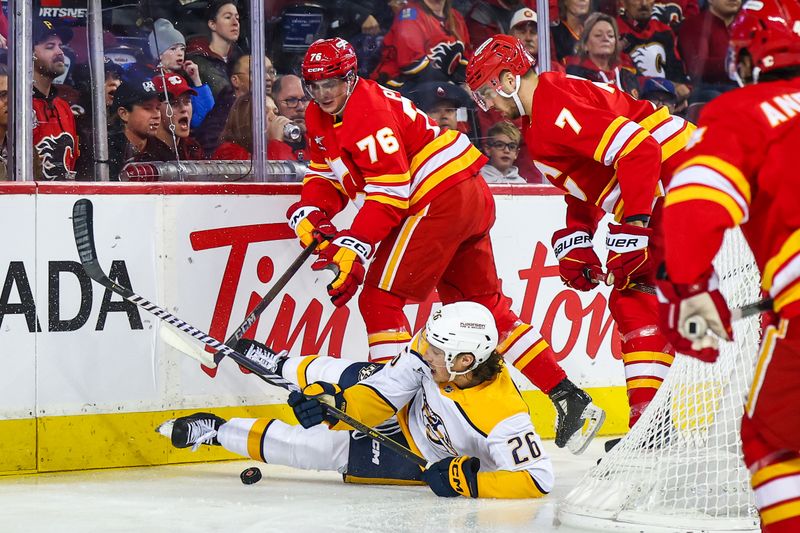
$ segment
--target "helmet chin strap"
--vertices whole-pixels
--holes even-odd
[[[521,78],[518,73],[515,77],[515,88],[513,92],[507,93],[499,89],[497,91],[500,96],[507,98],[512,98],[521,116],[526,115],[525,111],[518,93],[521,83]]]

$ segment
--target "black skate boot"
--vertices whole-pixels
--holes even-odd
[[[549,397],[554,403],[557,415],[556,420],[556,436],[555,443],[560,448],[566,447],[575,455],[583,452],[597,433],[605,420],[605,412],[592,403],[591,397],[584,391],[565,378],[549,393]]]
[[[177,448],[183,448],[192,447],[192,451],[196,451],[199,446],[203,444],[219,446],[220,444],[216,437],[219,428],[226,420],[210,413],[199,412],[191,415],[166,421],[156,428],[156,432],[171,439],[172,445]]]
[[[244,338],[237,341],[234,349],[250,358],[259,360],[272,374],[281,375],[283,365],[288,357],[288,352],[284,350],[278,353],[267,346],[251,339]]]

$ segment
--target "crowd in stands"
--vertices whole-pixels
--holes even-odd
[[[266,111],[268,159],[306,161],[305,112],[310,100],[298,75],[305,49],[314,39],[340,36],[352,41],[359,56],[359,75],[372,78],[406,96],[441,126],[465,132],[490,159],[483,176],[491,183],[542,183],[543,179],[526,154],[521,122],[511,123],[493,111],[483,112],[474,107],[464,82],[466,62],[477,45],[498,32],[518,37],[533,56],[539,52],[536,0],[279,0],[267,3]],[[191,160],[249,160],[253,153],[250,37],[247,5],[233,0],[154,2],[140,0],[138,23],[120,32],[106,31],[105,92],[109,133],[109,175],[116,181],[123,166],[129,162]],[[704,103],[735,86],[726,73],[727,29],[740,8],[742,0],[550,0],[551,69],[613,85],[635,97],[649,100],[693,120]],[[84,40],[71,47],[72,38],[86,30],[53,20],[34,21],[34,167],[37,180],[94,179],[96,158],[92,136],[92,82]],[[8,74],[4,67],[0,71],[0,134],[5,138],[8,121]],[[0,49],[6,48],[7,21],[0,10]],[[143,46],[120,45],[133,39]],[[7,148],[4,142],[0,158],[5,162]],[[3,163],[0,179],[8,179]]]

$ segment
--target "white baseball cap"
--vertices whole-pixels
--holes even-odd
[[[511,20],[509,28],[512,28],[521,23],[526,22],[532,22],[538,25],[538,21],[536,12],[531,9],[527,7],[523,7],[515,12]]]

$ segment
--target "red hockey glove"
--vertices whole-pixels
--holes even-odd
[[[598,283],[593,279],[603,276],[602,266],[598,257],[593,249],[592,236],[585,228],[566,228],[554,232],[552,239],[552,246],[559,263],[559,271],[562,281],[571,288],[582,291],[592,290]]]
[[[709,334],[709,330],[723,340],[733,340],[730,311],[718,287],[718,279],[713,270],[699,282],[691,284],[675,284],[668,280],[662,264],[657,281],[657,293],[661,326],[666,336],[677,352],[694,357],[706,362],[714,362],[718,357],[718,338]]]
[[[606,246],[608,250],[608,256],[606,262],[606,266],[608,273],[613,275],[613,283],[615,288],[619,290],[627,288],[632,279],[644,276],[650,273],[653,267],[648,248],[649,239],[652,235],[652,229],[623,223],[621,224],[609,224],[609,232],[606,238]]]
[[[365,275],[365,266],[371,257],[373,252],[372,245],[354,236],[348,231],[338,233],[329,246],[320,253],[320,257],[312,264],[312,269],[316,271],[327,269],[332,270],[336,275],[335,279],[327,286],[331,301],[337,308],[346,304],[358,290],[359,286],[363,283]]]
[[[297,202],[290,207],[287,212],[288,224],[294,230],[301,242],[303,248],[308,247],[315,239],[320,243],[315,253],[318,253],[327,247],[330,240],[337,234],[337,229],[331,222],[323,210],[315,206],[307,205]]]

